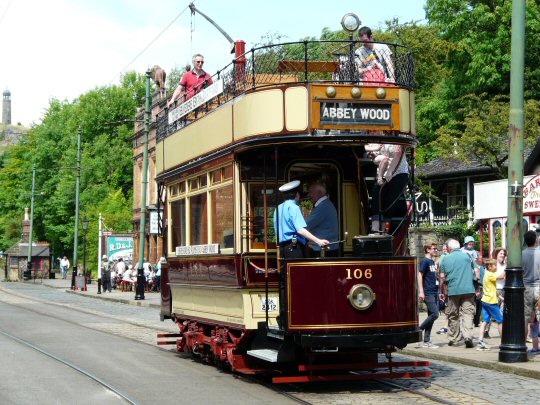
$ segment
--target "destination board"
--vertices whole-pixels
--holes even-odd
[[[334,102],[320,102],[320,125],[343,125],[352,126],[356,125],[361,126],[371,125],[376,126],[392,126],[392,108],[391,104],[338,103]]]

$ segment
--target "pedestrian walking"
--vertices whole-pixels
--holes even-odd
[[[419,299],[425,303],[427,308],[428,316],[420,325],[420,329],[424,331],[424,336],[422,346],[424,348],[435,349],[439,347],[431,342],[430,338],[432,327],[439,315],[439,296],[438,298],[439,289],[435,262],[433,259],[437,254],[437,246],[433,243],[424,247],[425,257],[421,260],[418,273],[418,288]]]
[[[106,255],[103,255],[102,262],[102,282],[103,292],[107,292],[106,291],[110,292],[112,291],[111,286],[111,279],[110,281],[111,273],[111,263],[108,262],[108,259]]]
[[[483,292],[481,301],[482,315],[483,320],[479,332],[478,350],[489,350],[490,347],[483,342],[485,329],[491,319],[498,323],[498,327],[499,335],[502,336],[502,328],[503,316],[498,305],[496,285],[497,279],[504,278],[505,273],[498,275],[497,270],[497,263],[495,259],[487,259],[485,262],[485,272],[482,283],[483,285]]]
[[[61,275],[62,279],[66,279],[67,277],[67,273],[70,266],[70,263],[67,257],[65,255],[60,261]]]
[[[540,319],[540,309],[539,305],[540,297],[540,250],[537,249],[538,243],[536,232],[531,230],[524,233],[524,241],[527,248],[522,252],[523,281],[525,288],[524,300],[525,330],[526,337],[530,328],[534,326],[535,319]],[[533,349],[539,350],[536,341],[536,349],[533,345]],[[531,353],[538,353],[536,351]]]
[[[466,348],[473,348],[473,321],[475,310],[475,305],[474,301],[475,293],[475,289],[473,283],[473,273],[476,271],[468,254],[460,251],[460,245],[458,241],[450,238],[447,242],[449,253],[445,258],[441,266],[441,286],[442,290],[440,299],[444,299],[447,294],[448,298],[448,306],[447,311],[449,327],[449,331],[448,335],[449,341],[448,345],[453,346],[464,340]]]

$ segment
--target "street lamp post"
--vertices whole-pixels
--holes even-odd
[[[508,258],[504,290],[504,318],[499,355],[499,362],[509,363],[528,362],[525,340],[524,291],[522,259],[523,211],[524,113],[524,84],[525,38],[526,0],[513,0],[512,5],[511,65],[510,88],[509,142],[508,179],[508,195],[507,236]]]
[[[33,217],[34,205],[35,187],[36,167],[36,163],[33,166],[32,186],[31,203],[30,218],[29,237],[28,245],[27,262],[27,268],[23,275],[23,280],[30,280],[32,277],[32,249],[33,227]]]
[[[139,259],[137,269],[137,282],[136,293],[134,299],[137,300],[145,300],[144,290],[146,281],[144,275],[144,269],[143,269],[146,228],[146,200],[147,186],[148,156],[148,143],[150,124],[151,107],[150,84],[151,72],[147,69],[146,76],[146,91],[145,114],[144,148],[143,153],[142,182],[141,210],[139,228]]]
[[[8,269],[7,262],[8,256],[7,252],[5,252],[1,251],[0,254],[4,259],[4,280],[7,280],[8,276]]]
[[[77,164],[76,171],[77,171],[76,184],[75,214],[74,242],[73,261],[73,268],[71,288],[73,291],[75,288],[75,278],[77,274],[78,260],[77,254],[78,246],[79,206],[79,191],[80,185],[81,163],[81,142],[82,130],[80,127],[78,131],[77,142]]]
[[[88,228],[89,222],[85,213],[83,220],[82,219],[83,240],[83,274],[85,282],[84,286],[85,285],[84,289],[86,292],[87,288],[86,285],[87,281],[86,266],[86,236]]]

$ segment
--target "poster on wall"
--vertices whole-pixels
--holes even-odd
[[[133,246],[134,248],[133,236],[130,234],[111,234],[106,237],[106,250],[109,261],[119,260],[120,256],[127,265],[132,264],[133,256]]]

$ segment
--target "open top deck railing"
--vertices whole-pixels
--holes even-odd
[[[378,86],[395,86],[412,90],[414,83],[414,63],[410,49],[402,45],[373,42],[374,53],[363,47],[361,41],[305,41],[263,46],[252,49],[236,59],[212,76],[212,82],[222,81],[223,90],[196,108],[176,119],[169,119],[169,113],[175,109],[161,111],[157,117],[157,141],[194,121],[209,111],[247,92],[266,87],[295,83],[299,84],[323,82]],[[186,94],[185,99],[189,100],[208,85],[204,84],[199,88],[193,90],[191,94]]]

